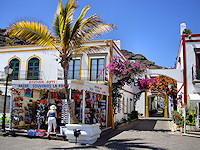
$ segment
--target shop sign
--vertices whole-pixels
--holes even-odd
[[[21,88],[28,89],[28,88],[31,89],[63,89],[65,88],[64,81],[62,80],[51,80],[47,81],[37,80],[13,80],[12,83],[12,87],[15,89],[23,89]],[[95,84],[93,83],[77,81],[69,81],[68,84],[69,84],[68,87],[69,88],[80,90],[80,91],[84,89],[89,91],[92,92],[105,95],[109,95],[108,88],[108,86]]]

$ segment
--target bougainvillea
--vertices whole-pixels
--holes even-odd
[[[143,79],[138,79],[138,82],[137,87],[138,85],[140,89],[143,90],[149,89],[154,86],[156,85],[157,79],[156,78],[152,78],[150,79],[147,78]]]
[[[176,96],[177,94],[177,86],[176,81],[169,77],[165,76],[157,76],[157,77],[149,79],[143,79],[139,80],[139,84],[137,84],[141,87],[139,88],[147,89],[153,91],[157,91],[158,93],[158,95],[164,95],[166,94],[172,96]],[[169,83],[170,85],[172,87],[169,87]]]
[[[111,63],[108,64],[108,66],[102,69],[99,74],[100,75],[102,70],[108,71],[110,73],[111,77],[115,77],[122,78],[132,77],[133,79],[133,76],[141,75],[146,69],[146,67],[141,66],[138,62],[134,62],[129,60],[122,60],[123,57],[121,56],[122,57],[117,56],[119,57],[114,57],[114,58]]]
[[[165,97],[166,95],[166,94],[171,97],[173,102],[172,102],[174,105],[174,110],[178,109],[177,108],[177,98],[176,100],[177,94],[177,82],[171,78],[166,76],[157,76],[157,77],[149,79],[143,79],[139,80],[138,87],[139,85],[140,89],[145,89],[153,91],[158,92],[158,95]]]
[[[102,73],[102,71],[108,71],[110,76],[113,80],[112,87],[112,103],[114,110],[115,112],[115,110],[118,106],[119,105],[117,99],[122,97],[122,93],[120,93],[120,89],[126,84],[130,84],[138,80],[138,77],[143,75],[142,74],[146,71],[147,68],[142,66],[137,62],[128,60],[123,60],[123,59],[122,55],[121,57],[117,56],[119,57],[114,57],[114,58],[111,63],[109,63],[107,67],[103,68],[99,73],[98,75],[99,77]]]

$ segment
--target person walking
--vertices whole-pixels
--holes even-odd
[[[47,137],[50,137],[50,133],[52,129],[52,125],[53,125],[53,129],[55,133],[56,131],[56,125],[57,127],[56,121],[57,115],[56,106],[55,105],[51,105],[50,108],[50,109],[47,114],[48,120],[48,126]]]

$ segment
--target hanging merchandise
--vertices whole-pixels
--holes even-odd
[[[52,105],[56,105],[57,109],[57,123],[58,127],[63,124],[70,123],[69,109],[68,108],[67,101],[65,97],[65,87],[63,81],[35,81],[37,80],[31,81],[17,81],[13,80],[12,85],[13,89],[13,115],[14,117],[13,124],[17,125],[12,127],[17,127],[29,129],[31,128],[33,129],[37,128],[39,129],[46,128],[45,122],[47,121],[46,113],[48,112],[48,106]],[[75,115],[80,123],[86,123],[90,124],[95,123],[100,123],[102,127],[106,126],[106,117],[107,109],[106,111],[107,97],[109,94],[108,86],[96,84],[80,81],[69,81],[69,87],[71,102],[72,110],[74,111]],[[85,113],[84,115],[81,113]]]
[[[46,108],[44,107],[48,107],[44,104],[40,103],[39,105],[38,103],[37,116],[37,120],[38,130],[42,128],[43,130],[45,127],[45,121],[47,114]]]
[[[69,111],[68,104],[66,99],[63,99],[62,102],[62,108],[61,113],[62,111],[61,116],[61,122],[62,124],[66,124],[70,122],[69,119]]]
[[[29,89],[24,90],[24,96],[27,97],[31,98],[32,96],[32,91],[34,90],[32,90],[28,88]]]

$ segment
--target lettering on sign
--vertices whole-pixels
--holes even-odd
[[[99,89],[99,87],[97,86],[95,86],[93,87]]]
[[[29,81],[29,84],[39,84],[44,83],[44,81]]]
[[[27,84],[19,84],[19,88],[26,88],[30,86]]]
[[[51,85],[47,84],[42,84],[44,85],[38,84],[33,84],[33,88],[51,88]]]
[[[100,93],[100,90],[95,89],[95,92]]]
[[[91,91],[94,91],[94,89],[92,88],[88,89]]]
[[[55,83],[53,84],[57,83],[53,80],[54,81],[47,81],[48,84]]]

